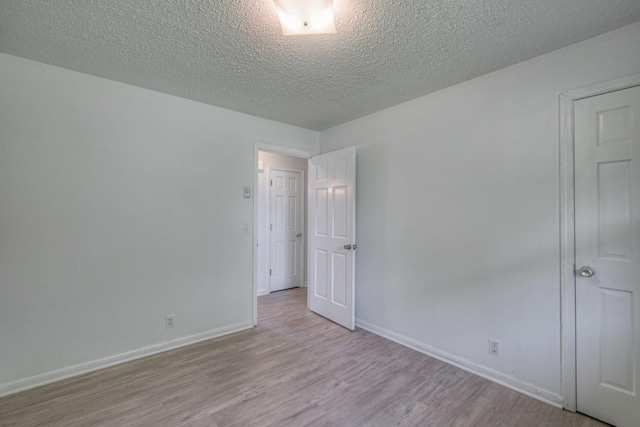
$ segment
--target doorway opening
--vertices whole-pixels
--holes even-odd
[[[255,194],[253,208],[254,212],[253,281],[253,325],[257,324],[257,302],[259,285],[261,295],[275,290],[303,286],[307,281],[310,290],[307,294],[307,303],[310,310],[351,330],[355,330],[355,251],[358,246],[355,239],[356,219],[356,148],[352,146],[320,155],[316,153],[305,152],[256,142],[254,150],[254,182]],[[301,163],[279,164],[267,162],[298,162],[302,159],[308,159],[305,166]],[[290,220],[298,210],[301,214],[298,220]],[[265,252],[258,253],[260,248],[269,250],[268,262]],[[307,177],[308,191],[312,196],[304,195]],[[273,156],[274,153],[291,157]],[[265,236],[265,231],[269,236],[269,244]],[[308,213],[306,222],[304,212]],[[307,235],[308,230],[314,231]]]
[[[254,146],[253,168],[254,172],[254,190],[253,289],[253,323],[257,325],[257,298],[275,291],[306,286],[307,281],[306,254],[307,223],[306,219],[307,205],[307,159],[319,153],[309,152],[256,142]]]
[[[306,239],[307,233],[305,217],[306,207],[306,191],[307,159],[263,151],[258,152],[258,185],[256,189],[258,217],[257,226],[257,295],[261,296],[273,292],[306,285]]]

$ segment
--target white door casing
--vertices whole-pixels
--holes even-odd
[[[577,410],[620,427],[640,425],[640,403],[638,386],[640,365],[640,166],[640,86],[575,101],[575,249],[576,271],[576,346]]]
[[[313,311],[351,330],[355,329],[355,250],[356,246],[355,233],[355,212],[356,156],[355,146],[309,158],[308,197],[309,216],[308,257],[308,307]]]
[[[303,230],[302,219],[303,195],[302,186],[304,181],[302,172],[287,169],[273,168],[270,171],[270,279],[270,292],[301,286],[302,282],[302,254]]]
[[[257,255],[255,259],[257,274],[256,278],[257,282],[257,291],[258,295],[263,295],[269,293],[269,285],[270,279],[269,275],[270,265],[270,243],[269,220],[269,166],[263,166],[262,171],[258,167],[258,184],[254,193],[255,199],[256,209],[258,213],[257,218],[256,237]]]

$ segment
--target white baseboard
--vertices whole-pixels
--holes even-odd
[[[561,395],[539,387],[516,378],[456,356],[450,354],[417,341],[413,339],[390,331],[360,319],[356,319],[356,326],[380,336],[437,359],[455,366],[489,380],[559,408],[563,408],[563,399]]]
[[[246,322],[223,327],[197,334],[154,345],[112,356],[40,374],[4,384],[0,384],[0,397],[16,393],[51,383],[127,362],[210,339],[252,328],[251,322]]]
[[[268,294],[270,293],[268,289],[264,289],[262,290],[258,290],[257,292],[257,296],[269,295]]]

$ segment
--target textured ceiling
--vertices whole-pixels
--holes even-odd
[[[336,34],[283,37],[272,0],[0,0],[0,52],[6,53],[310,129],[321,130],[484,74],[635,21],[640,20],[640,0],[336,0]]]

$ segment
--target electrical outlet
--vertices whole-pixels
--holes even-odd
[[[499,340],[489,339],[489,354],[499,357],[500,357],[500,344]]]
[[[166,316],[166,328],[169,329],[174,327],[174,323],[175,319],[174,320],[175,315],[173,314],[171,314]]]

